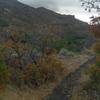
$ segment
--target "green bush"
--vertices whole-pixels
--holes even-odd
[[[8,27],[9,25],[10,24],[6,21],[2,19],[0,19],[0,27]]]
[[[81,37],[83,36],[80,37],[75,34],[71,34],[73,33],[69,34],[68,37],[67,35],[65,39],[67,43],[66,46],[67,44],[67,48],[69,51],[78,52],[82,50],[84,46],[86,37]]]
[[[8,80],[8,75],[9,77],[8,72],[8,71],[5,63],[3,62],[5,61],[0,60],[0,83],[6,83]]]
[[[93,90],[98,91],[100,92],[100,67],[97,67],[96,65],[92,65],[94,66],[89,70],[89,80],[86,82],[84,87],[86,91],[95,91]]]
[[[45,34],[33,33],[28,33],[30,34],[26,34],[25,37],[26,42],[30,44],[33,44],[34,46],[37,50],[42,51],[47,47],[56,49],[58,53],[62,48],[65,48],[69,50],[70,51],[77,52],[82,50],[84,46],[86,39],[86,37],[80,36],[80,37],[73,33],[67,35],[63,37],[57,36],[53,34],[54,35],[49,34]]]
[[[100,83],[100,68],[99,67],[94,65],[91,69],[90,72],[90,78],[92,82],[96,82],[97,84]]]

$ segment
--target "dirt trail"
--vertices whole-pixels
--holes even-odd
[[[80,84],[80,81],[79,80],[81,79],[82,75],[86,74],[83,72],[85,72],[91,67],[88,65],[91,65],[95,63],[95,56],[93,55],[91,56],[90,57],[90,58],[82,64],[81,63],[80,67],[75,70],[72,71],[69,75],[64,78],[61,82],[54,90],[52,94],[48,96],[47,100],[71,100],[73,89],[75,90],[75,87]],[[75,100],[74,98],[73,100]]]

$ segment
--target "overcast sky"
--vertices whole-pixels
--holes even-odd
[[[95,12],[93,12],[89,13],[83,10],[85,9],[81,7],[81,5],[80,0],[18,0],[26,4],[30,5],[34,7],[44,7],[52,10],[59,13],[64,14],[68,14],[75,15],[75,17],[83,21],[89,22],[90,19],[88,18],[91,17],[93,15],[95,15]]]

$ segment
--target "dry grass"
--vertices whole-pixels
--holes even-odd
[[[81,71],[81,76],[78,81],[78,83],[73,89],[72,93],[71,100],[93,100],[91,99],[90,98],[87,94],[86,91],[85,92],[83,88],[86,83],[87,81],[88,83],[89,77],[88,71],[90,70],[86,70],[82,72]],[[90,64],[89,66],[91,66]]]
[[[62,67],[64,67],[64,71],[62,75],[58,75],[59,79],[58,77],[58,80],[52,82],[47,84],[45,84],[40,87],[36,89],[31,89],[27,88],[21,91],[21,90],[14,88],[10,87],[6,88],[5,92],[1,94],[0,99],[1,100],[44,100],[45,97],[50,94],[55,87],[59,84],[59,81],[60,83],[62,79],[71,72],[75,71],[78,67],[79,69],[79,66],[87,60],[89,56],[85,55],[79,55],[72,57],[68,59],[63,59],[62,61],[64,66]]]

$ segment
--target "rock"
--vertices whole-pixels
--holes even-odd
[[[63,58],[68,58],[74,55],[73,54],[73,53],[64,48],[62,48],[59,53],[59,57],[65,59]]]

